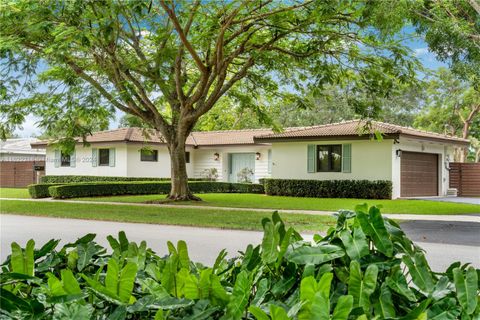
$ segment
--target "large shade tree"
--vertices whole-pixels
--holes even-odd
[[[247,105],[259,97],[285,92],[300,92],[305,88],[343,81],[355,88],[355,83],[361,83],[361,89],[376,95],[386,95],[398,80],[407,81],[413,77],[415,65],[407,58],[408,52],[393,35],[402,28],[405,8],[388,1],[295,1],[254,0],[250,1],[151,0],[147,1],[97,1],[20,0],[2,1],[0,11],[1,95],[2,129],[19,125],[27,112],[41,118],[41,124],[48,126],[50,114],[70,128],[69,135],[86,135],[92,118],[108,117],[108,108],[115,108],[138,118],[161,133],[170,152],[172,184],[170,199],[194,199],[188,189],[185,159],[185,141],[199,119],[211,109],[225,96]],[[373,113],[379,105],[359,101],[355,108]]]

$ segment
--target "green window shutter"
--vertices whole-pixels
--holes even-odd
[[[92,167],[97,167],[98,163],[98,149],[96,148],[92,148]]]
[[[115,167],[115,148],[110,148],[109,151],[109,166],[111,167]]]
[[[307,171],[308,173],[312,173],[316,172],[316,145],[308,145],[307,158]]]
[[[229,153],[228,156],[228,173],[231,174],[232,174],[233,171],[232,166],[232,154]]]
[[[351,173],[351,160],[352,156],[351,151],[351,144],[343,144],[342,157],[342,171],[345,173]]]
[[[56,168],[60,167],[61,159],[61,151],[57,149],[55,150],[54,151],[54,167]]]
[[[76,167],[76,154],[75,149],[70,155],[70,167]]]
[[[272,172],[272,151],[270,148],[268,151],[268,174],[271,174]]]

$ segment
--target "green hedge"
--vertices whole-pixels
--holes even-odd
[[[41,183],[77,183],[82,182],[115,181],[119,182],[128,181],[170,181],[170,178],[165,178],[143,177],[128,177],[106,176],[98,176],[76,175],[48,175],[41,178]],[[204,181],[207,179],[201,178],[189,178],[189,181]]]
[[[107,182],[85,183],[74,183],[62,185],[57,185],[51,186],[48,190],[50,195],[55,198],[70,198],[81,197],[102,196],[125,195],[156,194],[168,194],[171,188],[170,182],[158,182],[132,181],[130,182]],[[190,190],[194,193],[264,193],[264,189],[262,185],[256,184],[247,184],[223,182],[197,181],[189,182]]]
[[[377,180],[373,181],[367,180],[304,180],[282,179],[265,179],[264,184],[266,195],[295,196],[300,197],[335,198],[350,198],[373,199],[391,199],[392,195],[392,182],[385,180]]]
[[[39,184],[33,184],[28,186],[28,190],[31,197],[32,198],[45,198],[50,197],[49,191],[49,187],[54,186],[63,185],[60,183],[41,183]]]

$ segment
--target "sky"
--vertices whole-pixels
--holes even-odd
[[[441,67],[448,67],[447,64],[437,60],[434,54],[429,51],[426,43],[420,38],[416,37],[405,41],[403,43],[410,48],[418,59],[426,69],[436,70]],[[19,137],[25,138],[30,137],[34,137],[40,134],[41,130],[36,126],[37,119],[32,116],[27,116],[22,128],[18,128],[15,132]],[[116,115],[116,119],[110,123],[110,129],[118,128],[117,127],[122,114],[119,110]],[[413,29],[408,28],[404,31],[407,33],[413,33]]]

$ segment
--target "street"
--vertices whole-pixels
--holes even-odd
[[[2,262],[10,253],[10,243],[14,241],[19,243],[23,247],[28,239],[33,238],[36,242],[37,248],[50,239],[62,239],[62,244],[73,241],[88,233],[97,233],[96,241],[104,246],[109,246],[105,236],[115,235],[121,230],[125,231],[129,240],[138,242],[145,240],[150,248],[160,254],[165,254],[167,250],[166,242],[169,240],[175,243],[179,240],[183,240],[187,242],[191,259],[211,266],[218,254],[224,247],[232,257],[240,250],[244,250],[249,243],[259,244],[263,233],[254,231],[244,231],[143,224],[80,220],[12,215],[0,214],[1,229],[0,240],[1,240],[0,257]],[[480,223],[467,222],[408,221],[402,224],[407,234],[426,251],[427,258],[434,271],[444,271],[453,262],[459,260],[463,263],[471,262],[476,268],[480,268]],[[306,239],[311,239],[312,235],[304,235]]]

